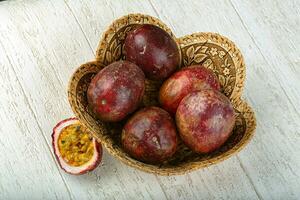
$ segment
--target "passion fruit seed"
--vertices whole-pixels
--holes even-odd
[[[88,162],[92,157],[94,153],[94,148],[92,140],[92,138],[88,133],[84,127],[79,124],[72,124],[62,129],[61,133],[58,139],[58,144],[59,150],[63,159],[70,165],[73,166],[80,166]]]

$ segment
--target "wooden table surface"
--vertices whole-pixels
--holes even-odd
[[[182,1],[178,0],[166,1],[154,0],[142,1],[132,0],[128,1],[98,0],[27,0],[0,2],[0,136],[0,199],[187,199],[300,199],[300,0],[206,0]],[[73,116],[67,100],[66,90],[69,77],[80,64],[93,59],[98,42],[103,31],[113,20],[126,14],[136,12],[148,14],[159,18],[167,24],[178,37],[194,32],[217,32],[232,39],[241,50],[245,58],[247,71],[246,83],[243,96],[255,110],[258,124],[255,136],[248,146],[237,155],[219,164],[181,176],[163,177],[145,173],[126,166],[105,152],[102,165],[92,172],[81,176],[71,176],[61,170],[55,160],[52,152],[51,137],[52,128],[60,120]]]

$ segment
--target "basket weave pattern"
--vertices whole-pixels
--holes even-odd
[[[68,94],[69,101],[73,111],[76,116],[81,121],[106,148],[111,154],[119,159],[126,164],[144,171],[161,175],[170,175],[181,174],[217,163],[236,153],[240,150],[249,142],[253,135],[256,125],[255,115],[247,103],[241,100],[241,96],[245,77],[245,66],[243,58],[237,47],[228,39],[216,33],[197,33],[179,38],[176,38],[169,28],[158,19],[147,15],[137,14],[130,14],[114,21],[104,34],[99,44],[96,54],[96,60],[82,65],[75,71],[71,78],[69,83]],[[201,64],[206,67],[212,69],[219,79],[222,86],[223,93],[229,97],[235,108],[237,119],[233,133],[223,146],[214,152],[206,154],[198,154],[191,151],[180,141],[177,151],[173,157],[160,165],[145,164],[132,158],[124,152],[121,146],[121,131],[126,119],[117,123],[108,123],[97,119],[88,106],[86,93],[89,84],[93,76],[103,67],[113,62],[124,58],[123,47],[126,34],[136,26],[145,23],[156,25],[167,31],[176,41],[181,51],[181,68],[193,64]],[[141,106],[158,105],[158,92],[162,82],[156,81],[146,80],[146,89]]]

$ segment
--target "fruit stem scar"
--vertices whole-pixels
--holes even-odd
[[[169,54],[167,57],[169,58],[173,56],[175,54],[173,53]]]
[[[102,99],[101,102],[102,105],[104,105],[108,102],[104,99]]]
[[[146,49],[147,46],[145,44],[143,47],[143,51],[139,53],[142,55],[145,53]]]
[[[157,146],[161,146],[158,141],[158,138],[156,136],[152,137],[153,144],[154,142]]]

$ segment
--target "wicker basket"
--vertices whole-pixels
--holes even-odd
[[[233,155],[239,151],[249,142],[253,135],[256,125],[255,115],[250,107],[247,103],[241,100],[241,96],[245,75],[245,66],[243,58],[238,48],[228,39],[216,33],[197,33],[179,38],[176,38],[168,27],[158,19],[147,15],[137,14],[130,14],[114,21],[104,33],[98,47],[96,55],[96,60],[82,65],[75,71],[70,80],[68,90],[68,98],[73,111],[80,121],[93,132],[94,136],[102,143],[111,154],[126,164],[144,171],[161,175],[172,175],[181,174],[217,163]],[[193,64],[200,63],[206,67],[212,69],[217,75],[223,88],[223,92],[232,102],[236,111],[237,118],[234,130],[232,135],[222,147],[212,153],[204,154],[198,154],[191,151],[181,142],[178,146],[178,150],[172,158],[160,165],[156,165],[146,164],[132,158],[123,151],[120,140],[121,130],[126,120],[118,123],[107,123],[97,119],[88,107],[86,93],[89,84],[91,79],[100,69],[114,61],[124,59],[123,50],[123,46],[126,33],[139,24],[153,24],[160,27],[168,32],[177,42],[181,50],[181,67],[187,66]],[[141,106],[158,105],[157,97],[161,82],[146,80],[146,88],[145,95]]]

